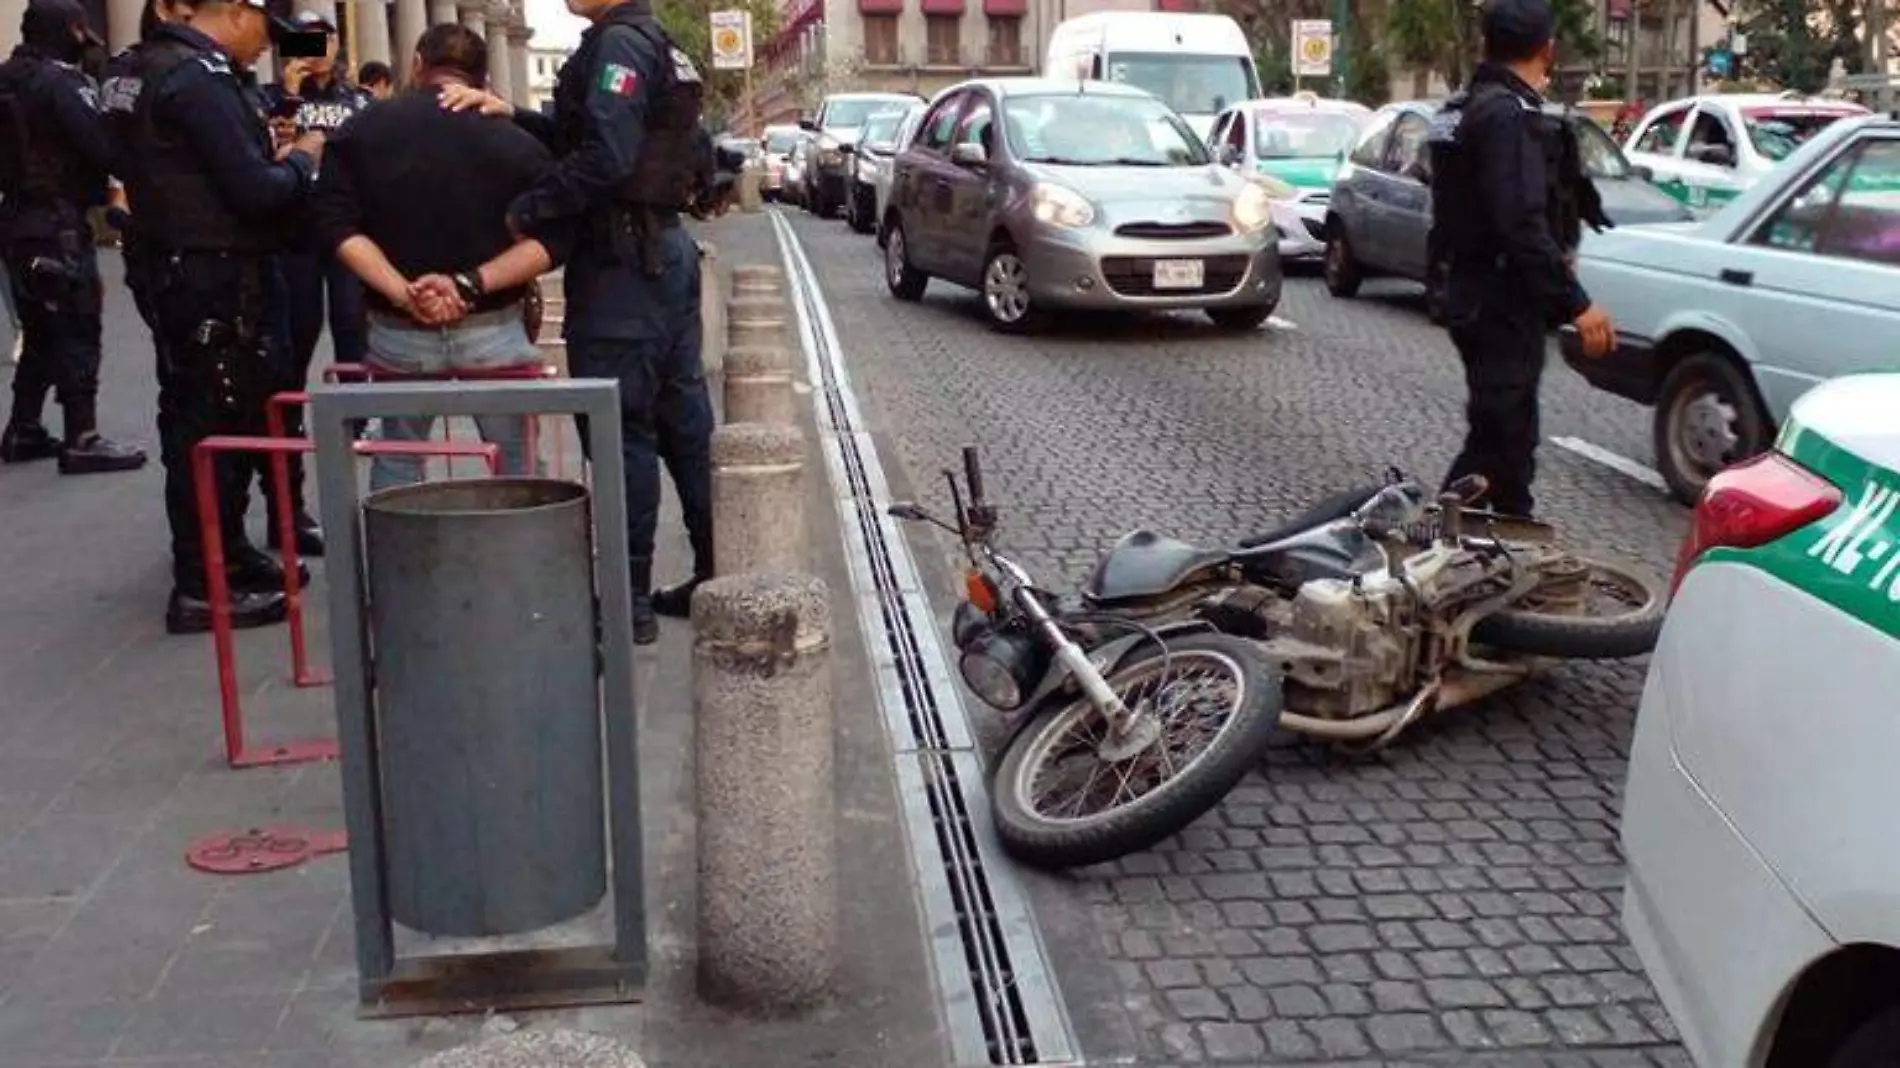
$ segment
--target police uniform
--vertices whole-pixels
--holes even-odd
[[[1561,155],[1539,93],[1502,64],[1488,60],[1479,64],[1466,89],[1452,97],[1434,118],[1428,138],[1432,161],[1433,214],[1430,259],[1441,290],[1439,311],[1464,364],[1468,389],[1468,436],[1446,479],[1446,485],[1472,473],[1483,476],[1489,487],[1483,502],[1504,514],[1531,515],[1534,456],[1539,434],[1538,394],[1548,329],[1576,319],[1591,303],[1566,263],[1560,215],[1566,198],[1554,160]],[[1515,39],[1550,39],[1555,23],[1544,0],[1495,0],[1485,9],[1486,29],[1514,34]]]
[[[166,624],[175,633],[208,629],[209,621],[190,467],[191,446],[210,434],[261,434],[265,399],[274,388],[284,335],[273,317],[282,305],[276,262],[288,221],[306,202],[315,177],[315,160],[298,150],[274,162],[269,131],[239,70],[217,43],[186,24],[158,27],[142,52],[137,72],[142,85],[129,127],[127,190],[133,218],[152,269],[149,279],[160,360],[159,427],[166,473],[166,510],[171,529],[174,587]],[[284,604],[274,585],[282,570],[250,542],[244,529],[247,465],[223,463],[217,475],[226,550],[240,594],[234,606],[234,622],[252,627],[283,619]]]
[[[82,9],[72,0],[32,0],[22,20],[21,43],[0,70],[0,241],[24,340],[22,359],[14,378],[12,412],[0,440],[0,460],[14,462],[58,456],[62,473],[87,473],[136,469],[146,462],[143,452],[104,440],[96,431],[96,400],[102,351],[102,288],[87,208],[104,203],[111,150],[96,113],[96,84],[75,64],[92,38]],[[40,424],[47,393],[56,391],[64,416],[63,441],[56,441]]]
[[[556,166],[509,208],[510,223],[528,237],[566,220],[580,223],[573,252],[565,266],[566,317],[564,327],[570,371],[576,376],[617,378],[620,387],[636,641],[655,640],[654,608],[683,616],[695,583],[711,575],[713,563],[710,440],[714,420],[702,365],[698,249],[680,222],[702,193],[701,76],[654,19],[649,0],[626,0],[598,17],[558,76],[552,118],[518,108],[516,120],[546,141],[559,157]],[[673,479],[694,554],[693,580],[655,595],[651,592],[652,554],[660,499],[659,464],[662,458]]]

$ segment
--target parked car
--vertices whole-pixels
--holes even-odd
[[[789,155],[798,138],[800,131],[796,125],[768,125],[762,132],[761,142],[764,150],[765,170],[762,183],[762,192],[767,199],[779,199],[785,184],[785,171]]]
[[[800,131],[799,135],[795,138],[786,158],[781,187],[781,199],[797,205],[808,205],[808,186],[807,179],[813,142],[810,134]]]
[[[815,118],[801,122],[801,126],[816,140],[806,169],[807,207],[822,218],[831,218],[845,206],[848,179],[853,170],[850,157],[864,120],[877,112],[898,109],[921,100],[913,94],[857,92],[831,94],[824,99]]]
[[[886,217],[895,169],[896,156],[910,145],[915,138],[923,117],[929,108],[924,103],[918,102],[907,108],[892,139],[892,150],[888,159],[884,160],[875,175],[875,210],[872,219],[881,221]],[[885,245],[884,230],[880,221],[874,227],[880,249]]]
[[[1900,159],[1900,121],[1883,114],[1838,122],[1816,136],[1772,174],[1699,224],[1661,229],[1612,230],[1583,245],[1578,262],[1579,279],[1618,324],[1618,347],[1608,358],[1585,360],[1565,345],[1572,366],[1597,387],[1652,407],[1655,464],[1679,500],[1692,504],[1714,472],[1767,448],[1796,398],[1822,379],[1900,366]]]
[[[966,82],[944,91],[931,104],[916,139],[897,157],[889,208],[883,221],[887,285],[898,299],[918,300],[932,276],[977,289],[990,324],[1005,332],[1028,329],[1051,307],[1200,309],[1223,328],[1250,329],[1265,321],[1279,301],[1282,283],[1266,191],[1214,163],[1202,142],[1171,107],[1140,89],[1112,83],[1002,78]]]
[[[1637,712],[1619,833],[1627,864],[1622,906],[1625,931],[1698,1068],[1886,1068],[1900,1061],[1900,852],[1893,849],[1893,813],[1900,804],[1893,754],[1900,751],[1900,551],[1900,419],[1900,374],[1841,377],[1816,386],[1794,402],[1776,448],[1716,476],[1707,485],[1679,559],[1673,596]]]
[[[1374,113],[1356,102],[1321,98],[1309,92],[1290,97],[1244,102],[1217,116],[1208,143],[1222,164],[1263,181],[1274,197],[1274,223],[1279,232],[1279,250],[1282,261],[1320,259],[1325,252],[1324,225],[1333,185],[1345,159]]]
[[[846,199],[845,210],[847,221],[855,232],[866,234],[875,233],[878,215],[877,190],[880,180],[890,169],[897,148],[896,137],[907,114],[902,109],[876,113],[860,129],[853,152],[852,172]],[[920,102],[913,107],[921,112],[923,106]]]
[[[1329,291],[1340,297],[1353,297],[1366,277],[1381,276],[1423,282],[1427,272],[1427,241],[1431,220],[1430,161],[1426,146],[1427,127],[1442,101],[1416,101],[1390,104],[1378,109],[1342,168],[1327,211],[1325,225],[1325,278]],[[1578,135],[1585,170],[1598,191],[1608,218],[1618,225],[1691,220],[1687,209],[1657,189],[1629,162],[1602,129],[1581,114],[1564,112],[1553,104],[1549,111],[1572,123]],[[1584,246],[1599,237],[1586,228]]]
[[[1698,210],[1713,210],[1758,181],[1810,137],[1842,118],[1867,114],[1867,109],[1851,102],[1807,97],[1795,92],[1775,94],[1711,94],[1672,101],[1653,108],[1637,123],[1623,149],[1633,163],[1650,168],[1660,189]]]

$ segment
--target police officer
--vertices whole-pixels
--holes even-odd
[[[290,358],[278,387],[289,391],[305,388],[327,312],[335,361],[358,364],[364,358],[367,324],[363,291],[359,280],[327,250],[320,249],[307,226],[300,226],[281,261],[287,285]],[[283,121],[297,133],[318,131],[329,135],[369,104],[372,98],[337,75],[339,37],[335,25],[316,11],[302,11],[292,21],[301,33],[324,36],[323,54],[287,60],[282,81],[262,88],[266,108],[274,119]],[[320,529],[304,505],[302,459],[292,457],[290,476],[299,553],[319,556],[325,549]],[[290,433],[301,433],[301,410],[287,413]],[[269,546],[277,549],[277,526],[270,526]]]
[[[1589,357],[1606,354],[1615,338],[1610,318],[1591,302],[1567,263],[1563,240],[1561,173],[1551,163],[1558,154],[1540,93],[1555,62],[1555,18],[1547,0],[1489,0],[1482,15],[1484,56],[1465,90],[1455,95],[1435,117],[1428,137],[1433,163],[1433,214],[1431,254],[1435,276],[1443,279],[1441,314],[1466,369],[1468,433],[1445,484],[1469,475],[1481,475],[1489,488],[1480,500],[1498,512],[1529,517],[1533,507],[1534,454],[1538,441],[1538,388],[1544,363],[1546,330],[1573,323]]]
[[[104,202],[112,149],[96,116],[96,83],[77,64],[98,43],[77,0],[31,0],[21,22],[21,43],[0,69],[0,240],[24,338],[23,358],[14,379],[12,412],[0,439],[0,461],[18,462],[57,456],[62,474],[133,470],[145,464],[144,452],[105,440],[96,430],[96,400],[102,351],[102,288],[87,210]],[[63,412],[63,440],[55,440],[40,422],[47,394],[55,389]]]
[[[141,16],[139,40],[109,59],[99,94],[99,109],[115,154],[113,172],[121,177],[113,182],[106,219],[120,234],[126,284],[134,299],[135,307],[148,329],[156,330],[150,298],[152,263],[132,219],[122,180],[131,163],[122,152],[131,143],[136,105],[143,84],[139,74],[143,53],[161,24],[184,21],[190,14],[190,5],[180,0],[146,0]]]
[[[182,633],[208,630],[211,622],[189,461],[193,444],[213,433],[261,433],[264,401],[275,384],[271,368],[281,366],[283,331],[270,317],[279,306],[275,260],[291,217],[308,201],[324,137],[312,132],[275,152],[258,102],[242,75],[264,50],[273,32],[295,32],[265,5],[279,0],[198,0],[188,23],[160,24],[142,50],[136,73],[141,85],[129,127],[125,181],[132,215],[153,271],[149,278],[160,360],[159,428],[166,474],[166,512],[171,529],[174,587],[165,617],[168,631]],[[284,618],[280,566],[249,542],[243,524],[246,492],[238,464],[220,464],[217,492],[234,590],[234,625],[262,626]]]
[[[714,420],[701,362],[698,249],[681,224],[681,215],[701,206],[707,143],[699,126],[703,83],[691,60],[671,42],[653,15],[650,0],[568,0],[569,10],[593,22],[557,79],[552,119],[464,86],[444,89],[443,106],[509,115],[552,147],[558,162],[509,208],[509,225],[519,235],[536,237],[557,224],[580,223],[574,250],[565,267],[567,314],[564,326],[570,369],[574,375],[619,380],[626,473],[635,642],[646,645],[657,639],[656,609],[672,616],[686,616],[694,587],[713,573],[710,441]],[[652,556],[660,493],[658,465],[662,458],[674,482],[695,558],[691,580],[652,593]]]

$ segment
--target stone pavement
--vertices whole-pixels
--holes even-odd
[[[343,821],[334,766],[234,771],[223,766],[210,639],[164,636],[160,615],[168,586],[158,464],[132,475],[63,480],[48,464],[0,471],[0,786],[0,1068],[131,1065],[399,1068],[479,1036],[480,1017],[358,1021],[345,858],[333,855],[273,874],[221,878],[188,869],[181,853],[195,837],[259,825],[338,829]],[[853,612],[834,612],[843,947],[839,1000],[806,1021],[752,1023],[700,1006],[692,995],[693,838],[688,627],[667,622],[659,644],[637,654],[652,981],[644,1004],[520,1016],[522,1026],[579,1028],[629,1040],[649,1065],[935,1064],[945,1059],[907,866],[889,863],[903,849],[887,749],[870,699]],[[239,634],[238,657],[250,728],[258,737],[329,736],[335,726],[327,689],[298,690],[287,683],[284,627]],[[103,255],[109,298],[103,430],[155,452],[149,344],[123,290],[116,254]],[[818,571],[841,600],[848,593],[821,468],[812,468],[811,538]],[[688,562],[672,502],[662,520],[661,576],[674,577]],[[320,576],[310,625],[316,662],[326,663]],[[758,249],[741,239],[721,259],[727,266]]]
[[[1687,1061],[1617,922],[1622,870],[1615,834],[1630,728],[1646,665],[1639,661],[1563,665],[1544,678],[1418,728],[1383,754],[1357,759],[1315,745],[1289,744],[1184,835],[1110,865],[1031,880],[1040,920],[1087,1054],[1152,1067],[1197,1064],[1685,1065]],[[1314,277],[1290,277],[1278,324],[1239,336],[1218,332],[1199,316],[1078,316],[1034,337],[1002,337],[983,326],[973,293],[934,280],[921,304],[900,303],[886,293],[877,245],[838,224],[786,209],[819,275],[893,493],[944,503],[940,470],[968,443],[983,445],[989,493],[1001,505],[1001,540],[1046,587],[1071,590],[1115,537],[1138,526],[1213,544],[1256,533],[1327,493],[1374,479],[1391,463],[1424,480],[1439,478],[1462,436],[1463,381],[1455,355],[1407,287],[1373,283],[1359,301],[1331,299]],[[1540,454],[1539,505],[1578,549],[1638,561],[1665,576],[1685,525],[1683,510],[1643,485],[1546,444]],[[1575,436],[1647,461],[1646,412],[1592,390],[1554,360],[1544,390],[1544,433]],[[921,567],[950,560],[950,539],[915,527],[910,536]],[[954,603],[956,570],[936,568],[940,611]],[[974,706],[994,734],[996,717]]]

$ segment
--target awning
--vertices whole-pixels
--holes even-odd
[[[858,9],[860,13],[870,15],[901,14],[904,4],[904,0],[858,0]]]
[[[927,15],[961,15],[965,8],[964,0],[921,0],[921,11]]]
[[[1014,16],[1019,17],[1026,14],[1026,0],[984,0],[984,11],[986,15],[1007,17]]]

